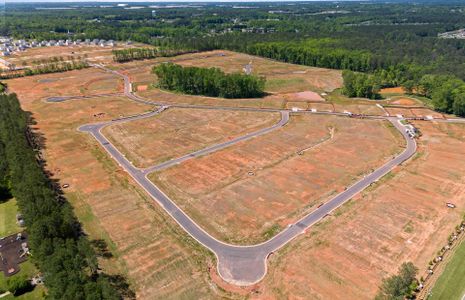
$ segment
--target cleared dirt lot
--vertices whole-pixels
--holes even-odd
[[[416,99],[404,97],[398,97],[386,102],[392,105],[409,106],[423,106],[423,103]]]
[[[69,60],[70,56],[76,59],[86,59],[91,62],[108,63],[112,62],[113,60],[112,50],[118,50],[136,47],[141,47],[141,45],[121,45],[114,47],[105,47],[86,45],[73,45],[71,46],[57,46],[33,48],[27,49],[23,52],[16,52],[6,58],[6,60],[14,64],[19,67],[32,65],[34,61],[46,60],[52,57],[63,57],[64,60]]]
[[[123,82],[120,78],[106,72],[93,68],[71,71],[63,73],[58,73],[26,77],[5,81],[12,84],[12,90],[21,94],[25,100],[32,99],[40,99],[45,100],[49,97],[62,96],[70,96],[108,94],[123,93]]]
[[[331,91],[341,86],[342,82],[341,71],[309,67],[284,63],[245,54],[228,51],[221,51],[217,51],[205,52],[179,56],[179,64],[186,66],[209,67],[217,67],[229,73],[234,72],[242,72],[245,65],[252,63],[253,73],[260,76],[265,76],[267,80],[266,90],[270,92],[277,92],[281,93],[290,92],[300,92],[309,90],[322,91]]]
[[[404,94],[405,92],[405,90],[401,87],[393,87],[389,88],[384,88],[380,90],[380,94],[382,95],[391,94]]]
[[[219,50],[214,51],[182,55],[171,58],[158,58],[153,60],[139,61],[122,64],[114,64],[110,66],[129,76],[134,83],[135,90],[142,96],[151,99],[172,103],[180,103],[256,107],[285,108],[287,101],[325,101],[318,93],[325,91],[331,91],[342,86],[342,77],[340,71],[302,66],[278,62],[245,54]],[[151,73],[152,66],[165,61],[170,61],[184,66],[217,67],[227,72],[243,72],[243,66],[252,61],[253,73],[267,78],[266,91],[273,94],[262,99],[237,99],[233,100],[203,97],[195,97],[161,91],[153,87],[157,77]]]
[[[105,128],[103,132],[126,156],[136,167],[148,167],[175,158],[220,142],[224,142],[245,134],[276,124],[280,119],[279,113],[270,113],[235,111],[222,111],[191,109],[180,109],[172,108],[161,114],[151,118],[125,123],[116,124]]]
[[[23,92],[25,86],[24,78],[8,81],[10,89],[18,93],[23,108],[31,113],[37,124],[33,127],[43,135],[47,162],[47,167],[61,183],[67,183],[71,185],[65,192],[90,239],[102,239],[106,240],[113,255],[112,259],[101,259],[101,264],[106,272],[127,274],[140,299],[190,299],[217,298],[225,295],[208,280],[207,266],[211,256],[190,239],[181,230],[165,213],[133,185],[132,181],[128,181],[127,176],[94,141],[91,137],[76,130],[77,126],[90,122],[109,120],[120,115],[139,113],[149,110],[150,106],[137,104],[124,98],[96,98],[58,103],[46,103],[41,100],[41,95],[32,93],[28,90]],[[106,115],[97,120],[93,118],[94,111],[105,111]],[[48,94],[61,93],[60,89],[49,89]],[[70,74],[65,72],[62,76],[66,77]]]
[[[71,184],[65,191],[90,239],[105,239],[115,257],[101,260],[104,271],[127,274],[141,299],[197,299],[242,298],[225,292],[210,280],[207,265],[214,265],[214,260],[204,249],[194,242],[155,204],[147,197],[89,136],[75,131],[79,125],[147,111],[153,107],[134,103],[123,97],[92,98],[51,104],[43,101],[46,97],[61,95],[86,95],[122,91],[122,81],[115,76],[93,69],[15,79],[8,82],[10,89],[18,93],[24,109],[30,111],[37,124],[33,127],[43,134],[48,168],[60,182]],[[271,256],[268,276],[257,286],[258,294],[251,293],[251,298],[274,299],[294,298],[313,299],[372,299],[382,277],[394,272],[403,261],[412,260],[422,271],[460,219],[465,207],[465,126],[417,122],[423,135],[420,141],[420,155],[344,206],[311,230]],[[246,243],[267,238],[353,181],[392,156],[403,145],[397,134],[377,121],[321,116],[293,116],[290,124],[280,130],[207,156],[189,161],[156,175],[164,191],[171,193],[190,215],[214,235],[233,242]],[[282,107],[301,104],[333,110],[333,104],[296,101],[290,104],[275,95],[262,101],[230,100],[230,105],[273,106]],[[180,96],[185,101],[223,104],[223,99]],[[203,143],[218,128],[212,127],[204,131],[198,140],[193,137],[189,143]],[[447,209],[444,202],[455,202],[457,210]],[[168,102],[174,95],[158,91]],[[187,130],[176,134],[188,136],[198,132]],[[152,154],[148,147],[140,156]],[[337,102],[337,109],[348,109]],[[182,148],[189,149],[190,145],[176,145]],[[189,113],[183,117],[197,119]],[[354,102],[355,106],[370,102]]]
[[[379,165],[400,150],[401,139],[399,134],[384,122],[371,120],[356,120],[344,117],[305,115],[296,115],[291,117],[290,123],[284,127],[271,133],[206,156],[188,161],[180,165],[152,174],[151,178],[201,225],[210,233],[223,240],[239,243],[250,243],[264,240],[292,222],[304,213],[309,211],[371,169]]]
[[[355,114],[376,115],[385,115],[384,111],[380,108],[373,104],[369,105],[359,104],[343,104],[345,105],[338,104],[334,104],[335,110],[335,111],[340,112],[348,111]]]
[[[386,110],[392,115],[401,115],[405,117],[421,117],[423,118],[427,116],[432,116],[435,118],[441,119],[444,118],[444,115],[438,112],[436,112],[427,108],[411,108],[389,107],[385,107]]]
[[[373,299],[382,277],[393,274],[403,261],[413,261],[423,272],[428,262],[443,245],[448,235],[459,222],[465,209],[465,162],[462,158],[465,154],[465,127],[461,125],[434,124],[426,122],[419,122],[415,124],[423,134],[418,155],[403,167],[396,169],[394,173],[381,181],[379,185],[370,189],[334,213],[335,217],[328,218],[321,224],[311,229],[304,235],[272,257],[268,275],[262,284],[258,298],[285,298],[291,295],[296,298],[313,299]],[[452,210],[446,207],[445,202],[454,202],[458,209]]]

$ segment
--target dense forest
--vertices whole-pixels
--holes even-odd
[[[15,94],[5,95],[0,95],[0,182],[4,187],[5,181],[10,193],[16,198],[19,208],[26,222],[32,254],[31,258],[43,272],[49,299],[117,299],[121,298],[117,290],[110,283],[105,274],[99,273],[96,255],[90,243],[83,233],[70,205],[56,190],[55,185],[46,175],[37,160],[36,154],[29,144],[26,135],[28,128],[28,118],[26,114],[21,108]]]
[[[1,140],[0,138],[0,203],[7,200],[12,197],[11,196],[9,174],[8,164],[5,158],[5,146]],[[6,84],[0,82],[0,96],[2,96],[6,91]]]
[[[194,95],[201,95],[214,97],[233,98],[253,98],[262,97],[264,94],[265,79],[252,75],[247,75],[238,73],[226,74],[218,68],[183,67],[172,63],[165,63],[154,67],[152,72],[158,76],[158,86],[161,88],[184,93]]]
[[[465,80],[465,40],[443,39],[437,37],[440,33],[465,27],[465,4],[461,0],[420,2],[392,1],[387,4],[375,0],[369,4],[356,2],[320,2],[292,4],[288,3],[249,3],[245,5],[208,3],[172,7],[167,4],[160,4],[155,8],[142,4],[136,9],[129,9],[112,4],[103,6],[98,5],[60,4],[44,3],[40,5],[24,3],[7,3],[0,31],[0,35],[10,35],[14,37],[41,40],[56,39],[111,39],[120,41],[131,40],[175,50],[196,50],[227,49],[257,54],[305,64],[348,69],[359,71],[371,70],[399,64],[420,65],[430,74],[452,74]],[[57,5],[62,9],[56,10]]]

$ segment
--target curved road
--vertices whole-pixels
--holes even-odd
[[[269,240],[260,244],[248,246],[239,246],[224,243],[211,236],[198,225],[167,196],[147,178],[149,173],[168,167],[194,157],[210,153],[229,146],[235,143],[261,135],[283,126],[289,121],[289,111],[283,110],[244,108],[208,107],[192,105],[171,105],[175,107],[204,108],[215,109],[232,109],[281,112],[282,119],[278,124],[221,144],[215,145],[154,167],[142,170],[134,167],[101,132],[101,129],[111,124],[146,118],[159,113],[169,106],[166,105],[155,111],[145,114],[111,121],[111,122],[92,124],[81,126],[78,130],[90,133],[102,146],[129,174],[190,236],[209,249],[216,255],[218,273],[227,282],[238,285],[251,285],[261,280],[267,272],[266,260],[269,255],[282,247],[343,204],[388,173],[394,168],[410,158],[416,151],[416,142],[408,136],[404,127],[397,118],[389,117],[375,117],[390,121],[399,131],[406,141],[406,148],[401,154],[358,181],[347,189],[285,229]],[[164,105],[162,104],[146,100],[133,94],[131,90],[131,84],[128,77],[119,73],[100,66],[96,66],[122,77],[125,82],[125,95],[131,99],[143,103],[153,105]],[[346,115],[338,113],[327,113],[338,115]]]

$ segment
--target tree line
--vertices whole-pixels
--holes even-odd
[[[161,88],[184,93],[194,95],[201,95],[213,97],[234,98],[253,98],[262,97],[264,94],[265,79],[254,75],[247,75],[238,73],[228,74],[217,68],[184,67],[171,63],[163,63],[153,68],[153,72],[158,78],[158,86]]]
[[[99,272],[96,255],[90,243],[82,231],[71,206],[57,190],[56,185],[46,176],[44,171],[36,159],[36,155],[26,137],[26,133],[28,129],[28,117],[21,107],[15,94],[0,95],[0,179],[8,182],[9,193],[16,198],[19,209],[26,221],[30,247],[33,254],[31,258],[43,273],[48,295],[52,299],[120,299],[121,297],[116,289],[105,275]]]
[[[10,185],[9,177],[8,164],[5,158],[5,147],[0,138],[0,203],[7,200],[11,198]],[[0,96],[3,95],[6,89],[6,84],[0,82]]]
[[[452,75],[437,75],[427,74],[418,79],[404,80],[401,85],[407,93],[415,94],[429,98],[435,110],[445,113],[454,114],[458,116],[465,117],[465,82],[462,80]]]
[[[362,73],[357,73],[349,70],[345,70],[342,74],[344,83],[342,91],[343,94],[349,97],[360,97],[372,99],[376,99],[380,98],[379,91],[379,86],[375,79],[373,75]]]
[[[379,91],[381,87],[385,87],[402,86],[407,93],[422,96],[431,99],[431,103],[434,109],[440,112],[454,114],[458,116],[465,117],[465,82],[462,80],[452,75],[442,75],[424,74],[421,69],[414,66],[399,65],[375,71],[374,74],[367,74],[348,71],[343,72],[344,85],[342,91],[347,97],[364,97],[372,99],[376,99],[380,98]]]
[[[305,42],[290,43],[284,42],[258,43],[248,47],[247,52],[251,54],[269,58],[285,62],[310,66],[337,69],[345,69],[363,72],[373,70],[379,67],[376,61],[372,59],[372,55],[368,51],[350,50],[339,48],[329,39],[324,39],[320,40],[309,40]]]
[[[77,70],[89,67],[89,65],[86,61],[82,60],[63,61],[59,60],[52,60],[52,59],[43,64],[34,66],[30,68],[16,69],[16,68],[9,70],[3,70],[0,73],[0,79],[9,79],[35,75],[52,73],[63,72],[74,70]]]
[[[128,48],[130,49],[112,50],[113,58],[114,62],[122,63],[127,62],[135,60],[141,60],[154,58],[161,57],[170,57],[182,54],[190,53],[194,51],[178,50],[164,50],[157,48]]]

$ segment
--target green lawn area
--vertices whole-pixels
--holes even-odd
[[[18,232],[22,230],[21,228],[17,226],[16,222],[17,206],[16,199],[12,199],[0,204],[0,237],[4,237]]]
[[[16,225],[16,215],[18,211],[17,204],[15,199],[11,199],[8,201],[0,204],[0,237],[4,237],[22,231],[23,229]],[[1,298],[1,300],[10,300],[14,299],[29,300],[44,299],[44,290],[43,286],[39,286],[41,287],[36,287],[33,291],[29,292],[17,297],[11,295]],[[20,264],[20,272],[13,276],[20,276],[24,274],[31,278],[38,273],[37,268],[29,261]],[[0,291],[7,290],[7,284],[6,286],[7,279],[1,271],[0,274]]]
[[[32,291],[16,297],[15,298],[12,294],[0,299],[5,300],[28,300],[45,299],[44,294],[45,290],[43,286],[39,286]],[[20,264],[20,268],[21,268],[19,273],[13,276],[18,276],[25,275],[29,278],[31,278],[38,273],[36,268],[29,260]],[[6,286],[7,279],[1,271],[0,274],[0,290],[7,290],[7,284]]]
[[[302,87],[306,87],[308,85],[304,79],[300,78],[291,78],[293,77],[286,79],[282,79],[278,78],[268,79],[265,84],[265,90],[271,92],[286,92],[296,88]]]
[[[455,253],[452,258],[448,263],[443,273],[439,278],[432,290],[432,296],[427,299],[434,300],[438,299],[451,300],[461,300],[465,293],[465,242],[462,242],[457,248]]]

